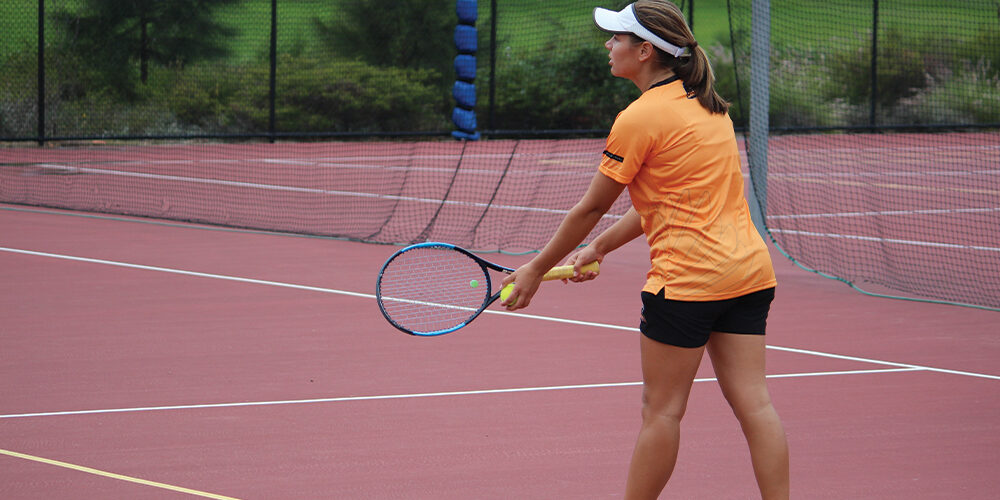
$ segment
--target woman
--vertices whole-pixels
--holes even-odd
[[[629,468],[626,487],[627,499],[656,498],[667,483],[677,459],[679,427],[698,366],[707,349],[722,391],[740,423],[749,446],[754,473],[763,498],[776,499],[789,497],[788,453],[785,434],[766,387],[764,329],[776,282],[768,250],[750,220],[733,126],[728,114],[728,104],[713,90],[713,76],[705,52],[699,48],[678,7],[666,0],[640,0],[618,12],[595,8],[595,22],[601,30],[614,34],[606,43],[612,75],[631,80],[643,94],[616,117],[599,169],[583,198],[571,209],[550,241],[538,255],[504,279],[503,284],[516,283],[505,305],[510,311],[528,306],[544,272],[575,250],[627,186],[633,206],[620,220],[566,260],[577,268],[594,261],[602,261],[607,254],[644,233],[650,246],[651,268],[641,295],[640,343],[643,384],[642,424]],[[593,280],[595,273],[578,274],[573,281]]]

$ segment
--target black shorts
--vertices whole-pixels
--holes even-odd
[[[708,341],[711,332],[764,335],[766,326],[766,321],[775,293],[774,287],[727,300],[694,302],[665,299],[663,289],[656,295],[642,291],[643,310],[639,330],[648,338],[669,345],[692,348],[704,346]]]

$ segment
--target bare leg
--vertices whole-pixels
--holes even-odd
[[[780,419],[771,401],[766,384],[765,371],[765,340],[763,335],[745,335],[717,333],[711,335],[707,348],[723,393],[739,421],[749,447],[754,472],[763,500],[788,499],[790,494],[789,467],[789,456],[786,438]]]
[[[656,342],[640,334],[641,360],[644,384],[643,391],[642,424],[629,469],[625,496],[626,500],[656,499],[668,481],[676,462],[679,444],[680,422],[685,410],[691,387],[705,348],[680,348]]]

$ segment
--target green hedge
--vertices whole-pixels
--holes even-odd
[[[152,66],[149,82],[124,92],[108,83],[108,77],[58,46],[46,51],[46,134],[56,136],[91,136],[240,133],[265,133],[269,126],[269,64],[264,56],[247,62],[201,62],[186,65]],[[279,55],[276,106],[277,132],[441,132],[451,130],[450,113],[453,106],[450,83],[453,77],[434,69],[386,67],[355,60],[338,59],[318,50]],[[913,34],[891,29],[880,40],[877,124],[999,123],[1000,115],[1000,55],[982,49],[1000,44],[996,29],[985,25],[972,41],[950,45],[964,58],[947,58],[919,50],[947,45],[948,40],[912,40]],[[596,42],[577,45],[554,44],[531,56],[508,52],[498,56],[494,128],[533,130],[570,129],[608,129],[618,112],[638,95],[633,83],[609,75],[605,50]],[[862,32],[854,38],[837,41],[838,51],[832,54],[800,46],[777,46],[772,53],[771,124],[777,127],[832,127],[868,125],[870,106],[870,40]],[[0,60],[0,136],[33,138],[37,124],[37,72],[33,51],[25,49]],[[718,92],[727,99],[748,101],[749,87],[745,82],[737,93],[735,67],[729,48],[713,46],[708,50],[716,72]],[[489,77],[485,56],[477,80],[479,129],[489,128]],[[730,110],[737,126],[745,126],[743,106],[736,105]]]
[[[334,61],[308,56],[295,57],[284,55],[279,58],[275,108],[276,126],[279,132],[357,132],[443,130],[447,128],[446,116],[451,96],[436,83],[440,76],[431,70],[375,67],[358,61]],[[269,124],[269,67],[265,62],[219,72],[214,66],[202,66],[178,73],[161,98],[162,105],[171,109],[181,122],[205,129],[219,129],[227,131],[267,132]]]

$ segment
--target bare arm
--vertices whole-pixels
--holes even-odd
[[[618,221],[602,233],[586,247],[573,254],[566,263],[578,269],[583,265],[596,261],[601,262],[607,254],[640,236],[644,234],[640,217],[633,207]]]
[[[575,249],[583,241],[613,204],[626,186],[617,182],[601,173],[597,173],[584,196],[567,214],[554,235],[538,255],[503,280],[501,287],[511,283],[516,283],[510,296],[505,304],[509,310],[519,309],[527,306],[539,285],[542,275]],[[608,236],[608,243],[614,243],[619,238]],[[619,226],[620,221],[611,227]]]

